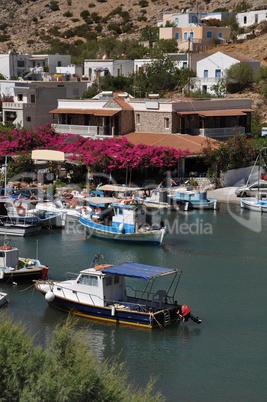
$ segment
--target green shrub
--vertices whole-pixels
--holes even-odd
[[[148,7],[149,4],[147,0],[140,0],[139,2],[139,6],[142,7]]]
[[[88,10],[84,10],[80,13],[80,17],[84,19],[89,17],[90,15],[89,11]]]
[[[58,2],[54,0],[51,0],[50,5],[50,9],[53,11],[58,11],[60,9],[59,6]]]
[[[73,14],[69,9],[67,12],[63,13],[63,16],[67,18],[69,18],[73,16]]]

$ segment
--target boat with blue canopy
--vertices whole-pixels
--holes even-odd
[[[43,294],[49,305],[66,312],[70,312],[79,316],[102,321],[150,329],[159,327],[164,328],[175,322],[182,320],[186,321],[190,319],[199,324],[201,320],[191,314],[190,308],[186,305],[178,305],[177,290],[182,271],[175,269],[130,262],[115,265],[103,264],[98,265],[99,255],[94,258],[95,265],[80,272],[75,278],[64,281],[45,280],[47,281],[35,281],[35,288]]]

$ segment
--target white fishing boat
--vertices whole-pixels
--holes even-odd
[[[35,288],[43,294],[48,304],[63,311],[72,313],[79,316],[112,323],[150,329],[155,328],[163,328],[181,320],[186,321],[190,318],[200,325],[201,320],[191,314],[190,308],[186,305],[179,305],[176,298],[177,288],[181,274],[180,270],[155,266],[141,264],[133,262],[128,262],[116,265],[102,264],[81,271],[75,278],[64,281],[39,281],[35,282]],[[99,256],[95,256],[94,262],[98,262]]]
[[[18,222],[31,223],[38,223],[45,227],[54,227],[61,228],[65,227],[66,215],[65,213],[56,211],[52,211],[38,207],[38,200],[17,198],[10,202],[10,200],[5,203],[6,208],[8,217]]]
[[[22,237],[26,236],[35,235],[39,233],[40,232],[42,228],[42,224],[38,221],[34,221],[30,222],[29,220],[25,221],[21,219],[18,220],[14,218],[11,218],[7,216],[3,216],[1,217],[0,218],[0,234],[4,235],[13,236],[22,236]]]
[[[87,214],[85,211],[79,219],[79,221],[84,227],[88,235],[106,239],[128,242],[152,243],[156,245],[161,245],[166,231],[164,224],[161,218],[160,210],[152,206],[148,206],[132,198],[126,199],[119,199],[114,202],[114,198],[106,197],[92,197],[92,199],[86,198],[91,206],[95,205],[94,212]]]

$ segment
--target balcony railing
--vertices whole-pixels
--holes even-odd
[[[90,137],[105,138],[110,137],[112,136],[111,131],[109,126],[109,130],[104,126],[87,126],[79,125],[57,124],[51,124],[52,128],[58,133],[63,134],[68,134],[66,133],[80,135],[86,137]],[[108,132],[110,132],[110,134],[104,134]]]
[[[233,137],[236,131],[241,134],[245,134],[245,128],[243,127],[238,127],[232,128],[234,127],[230,128],[214,128],[194,129],[192,134],[215,139],[219,139]]]

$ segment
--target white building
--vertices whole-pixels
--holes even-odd
[[[46,71],[52,74],[56,74],[56,67],[67,66],[71,64],[71,57],[68,55],[27,55],[12,53],[6,54],[0,54],[0,72],[6,80],[19,77],[24,78],[28,78],[32,75],[39,80],[41,75]]]
[[[23,127],[30,129],[34,129],[38,126],[52,122],[52,117],[49,111],[57,106],[58,99],[79,99],[87,89],[87,82],[68,81],[60,82],[53,81],[49,82],[45,81],[20,81],[14,80],[12,81],[0,81],[0,90],[3,101],[2,106],[2,120],[4,124],[7,123],[19,124]],[[6,97],[8,101],[4,101]]]
[[[251,26],[255,24],[258,24],[264,21],[267,21],[267,9],[263,10],[257,10],[240,13],[237,14],[236,18],[238,23],[240,27],[247,27]]]
[[[158,21],[157,25],[160,27],[164,27],[169,25],[173,25],[177,27],[195,27],[203,24],[204,21],[208,19],[212,19],[216,20],[223,21],[229,18],[232,13],[226,12],[215,12],[211,13],[205,12],[198,12],[197,10],[194,12],[177,13],[167,14],[163,14],[163,21]]]
[[[224,76],[225,76],[226,70],[234,64],[238,63],[242,63],[250,65],[255,73],[260,67],[260,62],[239,53],[229,53],[217,52],[204,58],[196,63],[196,71],[197,77],[194,81],[194,87],[204,92],[208,92],[212,93],[214,92],[212,88],[213,86],[218,84],[219,80]]]
[[[90,81],[94,81],[101,77],[109,74],[115,77],[124,76],[126,77],[132,74],[134,70],[134,60],[125,60],[103,59],[84,59],[84,79],[86,78]]]

